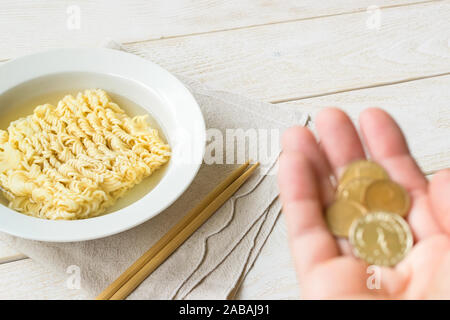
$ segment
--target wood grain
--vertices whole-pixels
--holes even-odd
[[[348,12],[365,11],[368,6],[375,5],[382,7],[399,6],[424,2],[419,0],[342,0],[338,1],[294,0],[277,1],[261,0],[233,0],[227,1],[205,0],[194,1],[188,0],[176,0],[166,1],[154,0],[148,1],[136,0],[122,1],[118,0],[102,1],[94,1],[82,0],[69,2],[56,0],[24,0],[20,1],[10,0],[3,0],[1,4],[0,17],[0,30],[10,30],[0,33],[0,59],[11,58],[39,50],[63,47],[86,46],[95,46],[106,37],[125,42],[145,40],[232,29],[264,24],[271,24],[283,21],[314,18],[314,17],[340,14]],[[78,6],[80,14],[80,29],[70,29],[66,26],[74,15],[74,11],[69,11],[71,6]]]
[[[319,111],[328,106],[338,106],[347,112],[356,123],[360,112],[365,108],[377,106],[387,110],[397,121],[402,128],[407,138],[411,151],[417,160],[423,171],[428,174],[444,168],[450,168],[450,110],[449,106],[450,94],[448,88],[450,84],[450,76],[442,76],[423,80],[407,82],[395,85],[359,90],[315,98],[296,101],[288,104],[301,108],[310,114],[312,119],[311,123],[314,123],[314,118]]]
[[[82,289],[69,289],[66,282],[70,274],[66,276],[47,269],[30,259],[25,259],[0,265],[0,299],[84,299],[87,297],[85,293]]]
[[[147,57],[173,72],[195,78],[216,88],[223,90],[237,91],[255,98],[273,102],[277,102],[396,82],[446,73],[450,73],[450,1],[386,9],[382,10],[382,22],[380,30],[371,30],[366,27],[367,12],[242,29],[209,34],[126,45],[128,50]]]

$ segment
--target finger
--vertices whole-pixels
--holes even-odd
[[[328,162],[323,152],[319,147],[314,136],[310,130],[304,127],[296,126],[298,127],[293,127],[285,131],[282,143],[284,152],[297,152],[303,154],[308,159],[310,164],[312,165],[319,180],[319,186],[322,203],[327,204],[332,203],[334,196],[334,190],[330,180],[332,173]]]
[[[417,241],[429,236],[440,232],[440,229],[431,213],[426,197],[427,187],[427,181],[410,153],[405,139],[400,128],[392,118],[383,110],[376,108],[370,108],[361,113],[360,118],[360,124],[363,138],[373,159],[379,163],[386,169],[393,180],[405,187],[412,197],[412,209],[407,217]]]
[[[446,169],[439,172],[435,174],[430,183],[429,187],[429,191],[430,203],[432,208],[432,212],[435,219],[444,231],[450,234],[450,170]]]
[[[316,126],[324,151],[333,170],[336,176],[338,178],[343,168],[351,162],[356,160],[365,158],[365,156],[363,148],[357,132],[350,118],[341,110],[334,108],[327,108],[319,113],[316,120]]]
[[[314,170],[308,159],[301,152],[296,152],[284,151],[280,158],[278,179],[282,204],[287,223],[290,244],[300,281],[305,278],[306,274],[316,266],[338,255],[338,249],[334,238],[329,232],[324,221],[322,211],[322,207],[319,196],[319,191]]]
[[[383,110],[376,108],[370,108],[362,112],[360,116],[360,124],[363,138],[373,159],[385,167],[393,179],[400,183],[411,193],[425,193],[427,190],[427,181],[409,151],[406,140],[396,122]]]

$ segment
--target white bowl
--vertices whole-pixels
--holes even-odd
[[[0,205],[0,231],[28,239],[56,242],[80,241],[104,237],[129,229],[146,221],[161,212],[176,200],[192,182],[201,164],[205,146],[205,123],[199,107],[192,95],[181,82],[164,69],[148,61],[134,55],[114,50],[113,49],[61,49],[22,57],[0,66],[0,117],[18,113],[7,109],[18,100],[32,99],[46,93],[57,92],[72,92],[79,89],[100,88],[112,94],[116,94],[131,100],[147,110],[159,125],[172,149],[172,157],[161,180],[148,194],[123,209],[101,216],[82,220],[64,221],[54,221],[36,218],[22,214],[10,209],[4,205]],[[17,118],[24,114],[17,114]]]

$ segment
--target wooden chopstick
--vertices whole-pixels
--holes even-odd
[[[95,298],[98,300],[106,300],[110,298],[133,276],[151,259],[163,248],[203,210],[221,193],[245,171],[249,165],[249,161],[248,161],[235,170],[206,196],[199,204],[192,209],[158,241],[146,252],[101,293]]]
[[[172,239],[151,259],[110,297],[110,300],[121,300],[126,298],[137,287],[159,266],[185,241],[220,207],[228,200],[251,175],[260,164],[257,162],[241,175],[222,192],[205,208],[184,228]]]

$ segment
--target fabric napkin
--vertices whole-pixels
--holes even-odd
[[[245,160],[251,156],[262,163],[260,169],[201,227],[130,295],[128,299],[223,299],[232,298],[256,259],[275,223],[281,208],[277,198],[278,194],[274,169],[280,149],[279,140],[282,132],[289,126],[306,124],[308,116],[295,108],[286,105],[278,106],[249,99],[243,96],[208,88],[198,82],[181,76],[177,76],[194,95],[204,115],[209,138],[204,162],[190,187],[176,202],[163,212],[140,226],[107,238],[73,243],[50,243],[26,240],[0,232],[0,240],[46,267],[66,274],[69,267],[75,265],[81,273],[80,283],[84,298],[94,298],[160,238],[210,191],[243,161],[235,161],[230,164],[210,163],[212,159],[225,159],[230,153],[241,154],[238,143],[226,143],[227,134],[236,130],[257,133],[258,143],[254,148],[249,147],[250,141],[245,146]],[[124,51],[121,45],[110,40],[106,46]],[[143,51],[136,53],[145,58],[152,59]],[[268,143],[272,150],[261,152]],[[217,145],[222,140],[223,146]],[[212,153],[213,145],[216,150]]]

